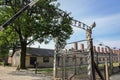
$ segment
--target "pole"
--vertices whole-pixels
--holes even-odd
[[[106,80],[109,80],[109,76],[108,67],[108,63],[106,58],[105,63],[105,76]]]
[[[89,51],[88,58],[88,75],[90,79],[91,80],[97,80],[95,79],[95,75],[94,62],[94,55],[93,48],[93,44],[91,36],[92,33],[91,28],[86,30],[87,36],[87,40],[88,42],[87,43]]]
[[[64,60],[64,55],[62,55],[62,80],[64,80],[64,61],[63,58]]]
[[[37,74],[37,69],[38,71],[37,67],[38,69],[38,63],[39,62],[35,61],[35,74]]]
[[[99,63],[98,56],[98,52],[96,52],[97,56],[97,67]]]
[[[109,58],[110,70],[111,75],[113,72],[113,59],[112,55],[113,57],[113,52],[111,48],[110,47],[103,44],[99,44],[100,46],[104,46],[109,49],[110,53],[109,51]]]
[[[118,56],[118,60],[119,66],[118,64],[119,71],[120,73],[120,50],[119,48]]]
[[[57,60],[58,48],[58,37],[56,37],[55,40],[55,47],[54,58],[53,71],[53,79],[56,80],[57,76],[57,61],[55,60]]]
[[[94,62],[95,69],[99,76],[100,76],[101,80],[105,80],[101,72],[100,71],[100,70],[97,64]]]
[[[64,53],[63,58],[63,80],[65,80],[66,76],[65,65],[65,57],[66,57]]]
[[[76,57],[77,58],[75,53],[75,60],[74,58],[75,62],[74,60],[75,64],[74,62],[75,70],[74,72],[76,73],[74,73],[76,76],[77,72],[77,61]]]
[[[113,71],[113,59],[112,61],[113,57],[112,59],[113,53],[112,49],[108,46],[104,46],[107,47],[110,51],[109,57],[110,69],[112,75]]]

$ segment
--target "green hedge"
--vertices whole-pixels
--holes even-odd
[[[3,62],[0,62],[0,65],[3,65]]]

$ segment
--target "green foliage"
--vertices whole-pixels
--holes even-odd
[[[57,7],[53,3],[57,0],[40,0],[38,3],[28,10],[26,11],[10,25],[13,31],[17,32],[18,33],[18,37],[20,38],[19,34],[20,35],[21,35],[22,40],[27,39],[28,43],[28,44],[35,41],[39,41],[40,43],[44,42],[47,43],[51,40],[56,37],[59,37],[59,43],[62,47],[62,44],[65,44],[66,38],[67,40],[72,33],[72,29],[70,25],[71,21],[71,19],[67,13],[63,15],[62,14],[61,12],[57,10]],[[10,5],[12,6],[8,7],[7,6],[1,9],[4,9],[0,12],[1,16],[0,24],[1,24],[11,17],[13,15],[19,10],[23,7],[24,3],[29,3],[25,1],[30,1],[28,0],[24,1],[20,0],[10,0],[12,1],[8,4],[12,4]],[[17,3],[21,3],[22,4],[17,4]],[[31,37],[33,38],[30,38]]]
[[[53,68],[38,68],[37,71],[44,72],[52,72],[53,70]]]
[[[8,41],[10,47],[12,43],[13,45],[20,43],[21,45],[21,55],[22,57],[26,55],[24,55],[26,52],[25,47],[29,44],[31,44],[37,41],[40,43],[45,42],[46,44],[50,42],[53,39],[57,37],[59,38],[58,40],[59,47],[60,45],[63,49],[66,43],[66,39],[70,39],[69,38],[72,33],[72,29],[70,25],[71,23],[71,18],[70,18],[68,13],[62,13],[57,9],[59,5],[60,4],[55,4],[57,3],[56,1],[58,0],[39,0],[39,2],[27,10],[25,11],[15,20],[8,26],[10,28],[6,28],[4,31],[6,32],[6,31],[8,32],[4,34],[4,32],[3,32],[2,36],[4,35],[8,38],[6,38]],[[4,22],[10,18],[24,6],[30,2],[30,0],[9,0],[9,2],[7,4],[10,6],[6,6],[0,7],[0,25],[4,23]],[[2,40],[0,43],[3,43]],[[23,65],[25,64],[23,63],[22,63]],[[26,62],[23,60],[21,62],[23,61]],[[25,58],[21,58],[23,59]]]
[[[12,46],[12,45],[14,42],[15,37],[13,35],[15,34],[12,32],[10,32],[10,28],[2,32],[0,32],[0,58],[4,58],[3,59],[8,56],[10,46],[11,48]],[[10,37],[10,35],[11,35],[11,36]]]
[[[3,44],[1,45],[0,43],[0,59],[4,59],[3,60],[8,56],[9,50],[5,44]]]
[[[0,5],[3,5],[4,4],[4,0],[0,0]]]

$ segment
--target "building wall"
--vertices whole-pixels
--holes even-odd
[[[53,67],[53,57],[49,57],[49,62],[43,62],[43,57],[37,57],[38,67]],[[11,59],[11,62],[12,66],[16,67],[20,65],[20,52],[18,50],[13,56]],[[37,56],[33,56],[27,55],[26,58],[26,67],[34,67],[34,65],[31,65],[30,62],[30,57],[35,57]]]
[[[49,57],[49,62],[43,62],[43,57],[37,57],[38,68],[39,67],[53,67],[53,57]],[[34,56],[27,56],[26,59],[26,67],[34,67],[34,65],[31,65],[30,62],[30,57],[36,57]]]
[[[26,67],[33,67],[33,65],[30,65],[30,56],[26,56]]]
[[[37,57],[38,66],[41,67],[53,67],[53,57],[49,57],[49,62],[45,62],[43,61],[43,57]]]
[[[38,67],[53,67],[53,57],[49,57],[49,62],[45,62],[43,61],[43,57],[37,57]],[[20,51],[16,52],[13,56],[11,60],[12,62],[12,66],[16,66],[16,68],[19,64],[20,66],[20,52],[18,52]],[[86,64],[87,62],[87,56],[82,54],[76,54],[76,60],[79,65],[81,63]],[[109,62],[109,54],[107,55],[102,53],[98,53],[98,56],[95,56],[95,58],[98,57],[98,59],[99,63],[103,63],[105,60],[105,58],[107,58]],[[66,58],[66,65],[70,66],[74,64],[75,63],[71,63],[74,62],[73,57],[75,56],[71,55],[67,55]],[[30,57],[32,56],[28,55],[26,57],[26,67],[34,67],[34,65],[30,65]],[[119,57],[120,56],[117,55],[113,56],[113,62],[119,62]],[[59,64],[61,67],[62,65],[62,58],[58,60],[60,61]],[[31,57],[35,57],[37,56],[33,56]]]

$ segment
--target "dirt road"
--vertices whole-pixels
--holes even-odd
[[[0,80],[52,80],[52,77],[50,76],[46,76],[43,74],[35,74],[35,72],[31,70],[24,70],[16,71],[16,68],[14,67],[6,67],[0,66]]]

